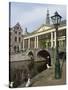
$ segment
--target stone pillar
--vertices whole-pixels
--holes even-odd
[[[24,38],[23,40],[23,51],[24,49]]]
[[[30,37],[28,40],[28,50],[30,47]]]
[[[54,47],[55,49],[56,45],[56,32],[54,32],[54,44],[55,42]]]
[[[34,48],[36,48],[36,38],[35,36]]]
[[[37,49],[38,47],[38,35],[37,37]]]
[[[51,49],[53,46],[53,32],[51,32]]]

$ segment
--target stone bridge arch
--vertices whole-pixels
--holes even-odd
[[[49,66],[51,66],[51,56],[49,52],[50,51],[48,51],[45,49],[41,49],[36,52],[37,58],[40,57],[44,59]]]
[[[29,56],[31,60],[38,61],[38,57],[42,57],[43,59],[47,61],[47,62],[51,67],[51,50],[45,49],[35,49],[31,50],[33,49],[28,49],[26,52],[25,56]],[[42,60],[42,59],[41,58],[41,60]]]
[[[39,57],[42,57],[45,61],[46,59],[46,63],[50,64],[48,65],[51,66],[51,52],[49,50],[45,49],[33,49],[35,50],[30,49],[28,50],[27,51],[26,55],[28,55],[32,60],[36,60],[37,61]]]
[[[32,50],[27,50],[26,55],[30,57],[32,59],[34,59],[34,51]]]

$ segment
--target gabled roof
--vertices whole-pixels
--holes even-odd
[[[35,33],[42,32],[43,31],[51,28],[51,25],[47,25],[43,24],[41,26],[34,31],[33,30],[32,34]]]
[[[19,22],[17,22],[15,26],[12,27],[12,30],[21,30],[22,32],[22,30],[21,26]],[[18,28],[20,29],[17,29]]]
[[[27,35],[23,37],[25,37],[38,33],[44,32],[48,30],[50,30],[55,27],[54,26],[53,24],[48,25],[42,24],[41,26],[32,32],[27,34]],[[66,20],[63,20],[60,25],[59,27],[66,26]]]

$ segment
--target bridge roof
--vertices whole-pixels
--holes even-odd
[[[50,32],[51,30],[55,30],[53,24],[49,25],[42,24],[41,26],[34,31],[30,33],[23,37],[27,37],[35,35],[38,33],[47,32],[47,31]],[[64,27],[65,25],[66,27],[66,20],[62,21],[59,27],[60,28]]]

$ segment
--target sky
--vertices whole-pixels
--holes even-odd
[[[12,28],[17,22],[19,22],[24,32],[26,27],[27,29],[28,30],[26,31],[31,32],[35,30],[41,26],[41,25],[46,23],[46,19],[47,9],[49,10],[50,18],[53,14],[54,16],[55,11],[56,11],[62,16],[62,20],[66,19],[66,6],[65,5],[61,5],[49,4],[44,4],[34,3],[30,3],[16,2],[11,2],[10,9],[9,8],[10,12],[10,24]]]

